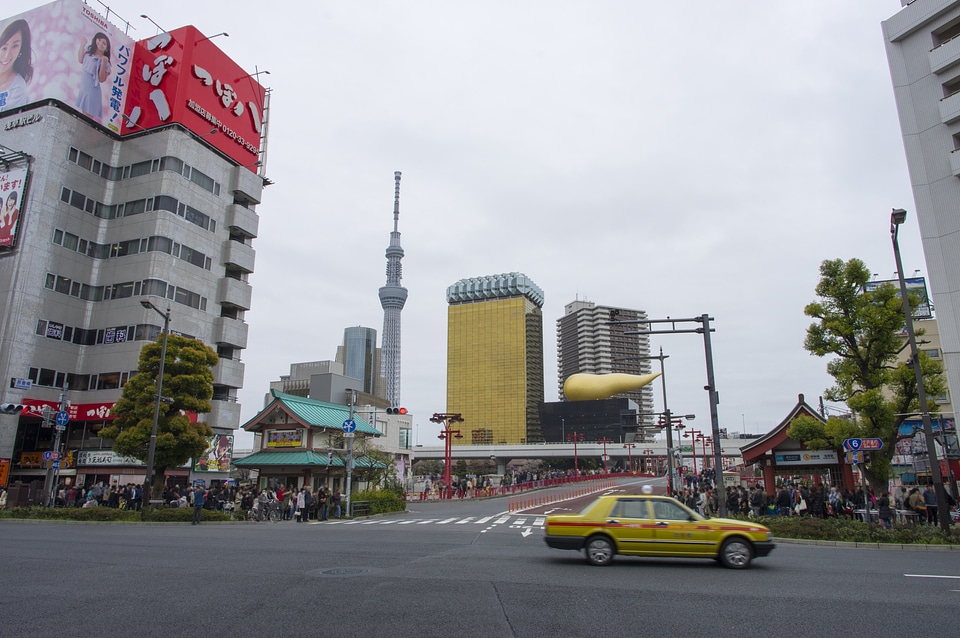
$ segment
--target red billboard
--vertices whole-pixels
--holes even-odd
[[[186,26],[136,43],[133,68],[128,89],[127,108],[123,133],[129,133],[177,122],[204,137],[207,142],[255,172],[259,154],[265,90],[252,75],[246,72],[218,48],[215,43],[192,26]]]

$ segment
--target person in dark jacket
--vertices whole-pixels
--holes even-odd
[[[877,502],[878,514],[881,523],[888,529],[892,529],[893,511],[890,505],[890,497],[888,492],[884,491],[881,495]]]

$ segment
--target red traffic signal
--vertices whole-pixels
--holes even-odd
[[[407,409],[404,407],[390,407],[385,410],[388,415],[402,415],[407,414]]]
[[[8,403],[0,404],[0,413],[7,414],[21,414],[30,411],[30,406],[21,404]]]

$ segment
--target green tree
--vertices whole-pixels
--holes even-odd
[[[168,338],[162,386],[163,397],[171,402],[161,402],[159,415],[154,463],[154,485],[162,484],[162,478],[167,468],[180,466],[202,454],[208,446],[208,437],[213,435],[212,429],[204,423],[192,423],[186,413],[204,414],[211,411],[210,399],[213,393],[213,374],[211,368],[218,363],[218,356],[210,347],[198,340],[170,334]],[[114,451],[147,462],[156,395],[156,379],[158,374],[162,344],[162,334],[157,342],[145,345],[141,351],[137,373],[123,388],[122,395],[111,411],[115,418],[111,426],[101,430],[101,436],[114,440]]]
[[[823,261],[820,268],[821,277],[816,289],[818,300],[805,306],[804,314],[817,320],[808,327],[804,348],[818,357],[833,356],[826,368],[836,383],[823,394],[828,400],[846,403],[854,415],[854,420],[832,418],[819,427],[799,418],[789,433],[813,448],[820,446],[840,449],[845,438],[880,438],[884,443],[883,450],[871,452],[870,461],[864,469],[864,475],[875,490],[885,489],[898,437],[898,429],[907,416],[920,412],[916,381],[912,363],[898,362],[898,354],[909,347],[902,335],[905,325],[901,301],[895,286],[885,284],[868,293],[864,288],[872,274],[860,259]],[[929,396],[937,396],[947,391],[942,365],[921,352],[919,356],[926,391]],[[913,308],[920,300],[911,293],[908,298]],[[931,403],[927,406],[932,412],[937,407]]]

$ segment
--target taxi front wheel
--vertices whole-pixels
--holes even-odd
[[[602,536],[592,536],[587,542],[585,549],[586,558],[591,565],[600,566],[608,565],[613,559],[615,553],[615,549],[612,542],[609,538]]]
[[[735,537],[725,541],[721,547],[718,558],[725,567],[733,569],[743,569],[749,566],[753,556],[752,547],[749,542],[741,538]]]

